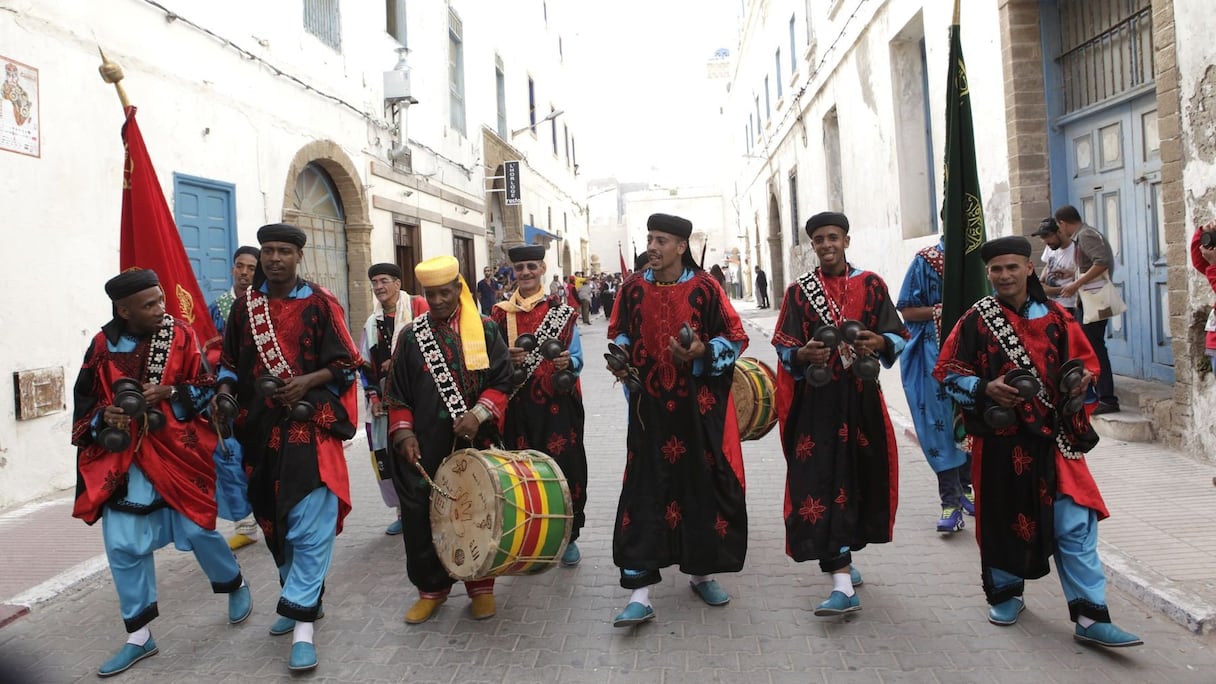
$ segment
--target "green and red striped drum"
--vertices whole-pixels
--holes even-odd
[[[565,477],[554,460],[544,453],[533,450],[514,451],[465,449],[451,453],[440,466],[434,479],[437,487],[451,494],[452,500],[434,492],[429,503],[434,545],[442,564],[450,576],[458,580],[472,580],[505,575],[525,575],[541,573],[557,564],[568,543],[572,526],[572,503]]]
[[[775,390],[776,380],[774,372],[764,363],[754,358],[744,357],[736,360],[731,392],[736,412],[740,440],[752,440],[759,439],[766,435],[776,423]]]

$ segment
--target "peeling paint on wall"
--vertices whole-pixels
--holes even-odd
[[[1204,71],[1203,76],[1197,81],[1195,89],[1188,101],[1187,115],[1191,124],[1183,129],[1187,144],[1185,149],[1193,154],[1196,159],[1209,163],[1216,163],[1216,65],[1208,65]]]

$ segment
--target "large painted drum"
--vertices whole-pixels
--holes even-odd
[[[736,360],[731,392],[736,412],[739,432],[741,440],[749,440],[760,439],[770,431],[776,422],[777,417],[775,407],[775,374],[766,364],[754,358],[744,357]]]
[[[436,491],[431,495],[430,512],[434,545],[441,562],[451,577],[458,580],[470,580],[507,575],[538,574],[556,565],[569,540],[572,526],[572,501],[565,478],[555,461],[545,454],[535,450],[513,451],[464,449],[450,454],[440,466],[434,479],[438,489],[450,493],[451,499]]]

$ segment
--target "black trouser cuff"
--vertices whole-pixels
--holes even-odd
[[[991,577],[991,573],[989,569],[985,568],[982,573],[983,588],[989,605],[997,605],[1023,594],[1025,583],[1023,579],[1013,584],[997,589]]]
[[[851,551],[831,558],[821,559],[819,562],[820,570],[826,573],[833,573],[848,567],[852,564],[851,555]]]
[[[222,593],[226,594],[235,592],[241,587],[244,581],[242,575],[239,571],[234,579],[230,581],[221,583],[213,582],[211,584],[213,592],[218,594]]]
[[[320,603],[313,606],[305,606],[280,598],[277,607],[277,613],[282,616],[301,622],[314,622],[317,618],[320,608]]]
[[[1098,622],[1111,623],[1109,612],[1106,606],[1101,606],[1082,599],[1075,599],[1069,602],[1069,606],[1070,618],[1073,622],[1077,622],[1078,618],[1083,616]]]
[[[128,633],[133,633],[144,627],[154,619],[159,616],[158,604],[153,602],[137,615],[129,619],[124,619],[124,624],[125,628]]]
[[[662,578],[659,570],[654,570],[632,571],[628,573],[622,567],[620,583],[623,588],[633,590],[660,583]]]

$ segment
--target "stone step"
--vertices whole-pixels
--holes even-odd
[[[1092,417],[1092,424],[1100,436],[1106,439],[1141,443],[1157,441],[1153,421],[1130,404],[1124,404],[1120,412],[1097,415]]]

